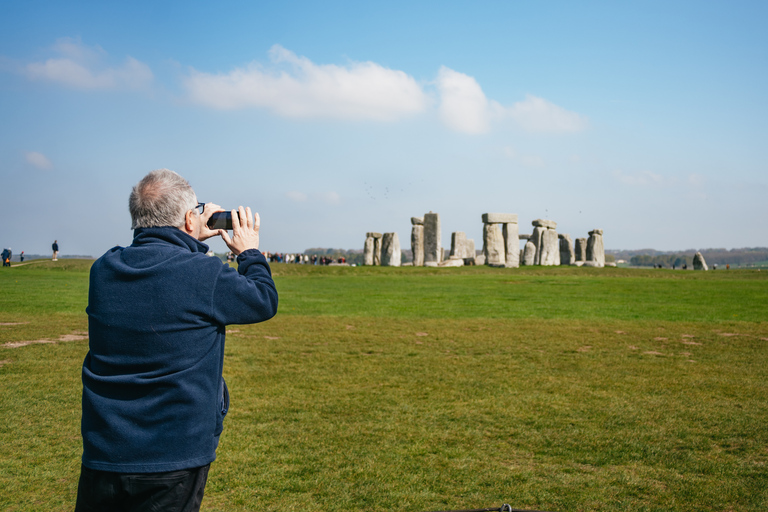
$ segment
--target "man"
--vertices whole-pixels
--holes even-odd
[[[2,266],[11,266],[10,263],[11,254],[12,254],[10,249],[3,249],[2,254]]]
[[[262,322],[277,314],[278,296],[268,263],[259,250],[259,213],[253,218],[250,208],[232,210],[232,237],[224,230],[210,230],[206,224],[213,212],[223,210],[212,203],[201,205],[187,181],[172,171],[163,169],[150,172],[133,188],[129,202],[134,238],[131,247],[114,247],[91,266],[88,310],[90,350],[83,363],[82,435],[84,445],[76,511],[199,511],[210,465],[213,460],[229,404],[229,394],[222,376],[226,325]],[[201,241],[219,235],[237,257],[238,270],[205,255],[209,248]]]
[[[59,251],[59,247],[56,239],[52,245],[52,261],[57,261],[57,256]]]

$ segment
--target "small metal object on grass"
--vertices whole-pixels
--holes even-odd
[[[545,512],[543,511],[532,510],[524,509],[517,509],[513,508],[508,504],[503,504],[501,507],[495,508],[472,509],[466,510],[438,511],[441,512]]]

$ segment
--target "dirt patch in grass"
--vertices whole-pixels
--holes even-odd
[[[77,341],[88,339],[87,333],[76,332],[72,334],[63,335],[56,339],[46,339],[30,340],[11,342],[7,342],[2,346],[9,348],[18,348],[33,344],[51,344],[60,342]]]

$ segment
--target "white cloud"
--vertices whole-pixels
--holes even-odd
[[[620,170],[616,170],[613,174],[615,179],[626,185],[639,188],[648,188],[674,190],[678,192],[684,192],[698,199],[708,199],[708,195],[705,187],[706,181],[705,177],[696,173],[692,173],[685,177],[671,176],[666,176],[649,171],[643,171],[633,174],[627,174]]]
[[[587,126],[587,119],[574,112],[567,110],[544,99],[531,95],[527,95],[525,100],[516,103],[511,107],[506,108],[506,114],[514,120],[527,131],[536,132],[576,132],[584,130]]]
[[[286,193],[286,197],[293,201],[298,202],[303,202],[307,200],[307,194],[304,193],[299,191],[290,191]]]
[[[321,199],[320,200],[328,204],[334,205],[340,203],[340,196],[337,192],[333,191],[328,191],[330,192],[321,193],[317,196]]]
[[[437,88],[440,95],[439,115],[442,121],[449,127],[457,131],[474,134],[487,132],[490,128],[490,124],[492,105],[487,99],[480,86],[474,78],[442,66],[439,71],[437,79]]]
[[[64,38],[57,41],[53,48],[62,57],[48,59],[44,62],[29,63],[24,70],[27,77],[33,80],[39,80],[60,83],[76,89],[115,89],[119,88],[138,89],[147,87],[153,81],[153,74],[147,65],[129,56],[121,66],[115,67],[107,67],[102,65],[102,61],[107,57],[106,52],[99,47],[89,47],[81,43],[79,39]]]
[[[321,117],[347,119],[368,119],[389,121],[424,111],[428,103],[428,98],[414,78],[401,71],[388,69],[372,62],[353,62],[346,66],[316,64],[304,57],[300,57],[279,45],[274,45],[270,51],[272,66],[266,68],[254,63],[245,68],[238,68],[226,74],[211,74],[192,70],[184,80],[190,99],[197,103],[219,109],[239,109],[251,107],[263,107],[287,117]]]
[[[25,153],[25,158],[28,163],[39,169],[47,170],[53,168],[51,161],[44,155],[42,153],[29,151]]]
[[[386,68],[374,62],[352,62],[344,66],[332,64],[317,64],[277,44],[269,50],[270,64],[264,65],[254,62],[226,73],[209,73],[191,69],[183,81],[189,99],[194,103],[222,110],[264,108],[286,117],[392,121],[427,111],[432,105],[430,97],[416,80],[405,72]],[[539,97],[528,95],[525,100],[507,107],[487,98],[475,77],[442,66],[434,83],[438,100],[437,112],[442,122],[453,130],[470,134],[480,134],[490,131],[493,122],[511,119],[526,130],[536,132],[574,132],[587,128],[586,118]]]
[[[466,133],[476,134],[488,132],[491,128],[491,123],[509,117],[528,132],[576,132],[584,130],[587,126],[586,118],[546,100],[532,95],[527,95],[525,100],[507,107],[487,98],[477,81],[472,77],[443,66],[439,71],[436,83],[440,98],[439,111],[441,120],[452,129]]]

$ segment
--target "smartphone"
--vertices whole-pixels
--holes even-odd
[[[212,214],[207,223],[208,228],[213,230],[218,229],[232,230],[232,222],[231,211],[227,211],[223,212],[216,212]]]

